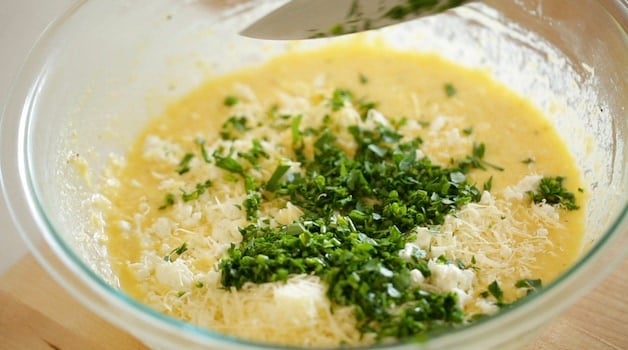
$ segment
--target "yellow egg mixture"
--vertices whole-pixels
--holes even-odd
[[[108,215],[108,249],[122,289],[155,309],[198,325],[246,339],[285,344],[326,346],[375,342],[373,335],[360,336],[351,307],[332,304],[326,296],[325,284],[313,275],[291,276],[286,282],[250,283],[239,290],[222,288],[217,264],[233,242],[236,246],[242,238],[238,229],[249,224],[242,202],[248,198],[240,177],[204,160],[215,152],[237,154],[251,149],[252,140],[258,140],[268,157],[261,157],[259,166],[246,168],[252,178],[267,181],[279,163],[292,155],[290,148],[294,136],[290,116],[301,115],[300,128],[315,127],[325,120],[339,133],[339,141],[350,153],[354,151],[345,130],[350,124],[389,123],[407,118],[398,131],[409,138],[421,137],[420,154],[445,167],[469,154],[475,144],[485,144],[486,169],[473,169],[468,175],[479,189],[491,178],[492,188],[476,203],[471,203],[448,215],[442,225],[419,228],[412,246],[427,250],[432,274],[414,281],[429,291],[455,291],[459,305],[468,315],[496,313],[495,297],[486,293],[488,284],[497,280],[508,303],[526,293],[512,285],[520,279],[540,279],[546,285],[573,262],[578,253],[583,232],[583,209],[571,211],[544,203],[532,203],[527,192],[534,189],[542,176],[564,176],[566,188],[575,194],[580,207],[585,197],[575,190],[582,187],[574,160],[547,119],[528,101],[492,80],[486,72],[467,69],[435,56],[399,52],[379,46],[354,44],[284,55],[266,64],[212,80],[172,105],[141,134],[116,172],[117,184],[104,191],[114,204]],[[289,202],[271,202],[260,207],[260,216],[275,225],[288,225],[304,212]],[[247,126],[236,130],[237,137],[228,140],[221,136],[229,117],[247,117]],[[338,87],[352,92],[354,100],[334,110],[330,105],[330,98]],[[357,100],[377,102],[364,120],[357,111]],[[439,255],[475,266],[471,270],[436,262]],[[196,198],[182,201],[182,194],[192,194]],[[291,171],[299,171],[298,165],[291,161]]]

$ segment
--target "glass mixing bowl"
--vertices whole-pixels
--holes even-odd
[[[239,30],[283,1],[200,0],[196,1],[137,0],[81,1],[51,25],[33,49],[15,85],[1,123],[2,181],[5,197],[20,232],[39,261],[70,293],[99,315],[130,332],[151,347],[163,349],[228,348],[262,348],[271,346],[235,339],[164,316],[132,300],[118,288],[107,258],[102,219],[92,211],[101,202],[96,185],[111,154],[123,155],[143,126],[170,103],[210,77],[261,62],[283,52],[306,49],[328,43],[327,39],[302,42],[260,41],[237,36]],[[400,49],[437,53],[462,65],[489,70],[494,77],[529,99],[551,119],[576,159],[587,185],[586,232],[579,260],[546,288],[495,316],[454,331],[434,335],[424,344],[398,344],[393,347],[503,349],[520,347],[540,328],[592,287],[628,253],[627,192],[627,147],[628,124],[625,108],[628,76],[627,13],[625,2],[608,0],[554,1],[533,0],[493,1],[478,3],[434,17],[365,34],[366,38],[380,38]]]

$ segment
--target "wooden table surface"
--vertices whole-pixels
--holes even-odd
[[[20,261],[0,277],[0,349],[33,350],[112,349],[120,350],[147,349],[138,340],[101,319],[78,303],[41,268],[32,256],[28,255]],[[527,346],[526,350],[546,349],[567,350],[576,349],[599,350],[604,349],[623,350],[628,349],[628,275],[628,259],[624,259],[617,269],[596,288],[575,304],[543,331],[540,337]]]

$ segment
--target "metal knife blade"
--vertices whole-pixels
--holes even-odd
[[[243,30],[240,34],[251,38],[282,40],[316,38],[337,36],[366,30],[375,29],[438,13],[464,4],[473,0],[293,0],[280,7]]]

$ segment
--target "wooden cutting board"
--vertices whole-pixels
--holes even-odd
[[[31,350],[114,349],[119,350],[148,349],[136,339],[119,329],[104,321],[77,302],[49,276],[38,264],[29,254],[0,277],[0,349]],[[591,350],[619,350],[628,349],[628,276],[628,257],[618,267],[613,274],[556,320],[532,343],[527,346],[525,350],[547,349],[558,350],[584,349]]]

